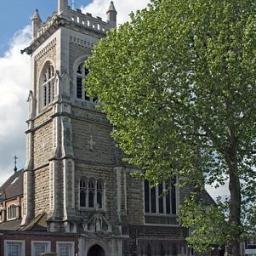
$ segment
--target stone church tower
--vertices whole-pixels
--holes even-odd
[[[84,14],[79,10],[72,10],[68,5],[68,0],[58,0],[58,10],[43,24],[38,11],[34,13],[32,21],[33,29],[33,42],[23,51],[32,56],[32,89],[29,95],[29,115],[27,135],[27,159],[24,175],[24,213],[22,225],[26,226],[41,214],[46,214],[48,232],[61,232],[80,235],[79,244],[79,255],[89,255],[89,251],[92,246],[97,246],[97,253],[92,255],[190,255],[185,243],[186,231],[179,227],[176,217],[180,197],[180,193],[174,187],[164,183],[155,188],[150,188],[149,184],[131,177],[131,170],[123,165],[120,160],[120,152],[116,149],[115,144],[110,135],[112,128],[103,114],[96,109],[97,100],[88,97],[83,81],[88,72],[83,64],[89,55],[93,46],[100,38],[104,37],[107,31],[115,27],[117,13],[112,2],[107,13],[107,22],[88,13]],[[166,195],[162,197],[163,191],[167,191]]]

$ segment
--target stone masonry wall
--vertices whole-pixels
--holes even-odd
[[[42,168],[35,171],[34,175],[35,179],[35,216],[42,212],[48,212],[49,210],[49,166]]]
[[[48,164],[48,160],[53,156],[53,123],[49,122],[39,129],[35,131],[34,136],[34,169],[38,168],[46,164]]]

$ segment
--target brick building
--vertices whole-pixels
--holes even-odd
[[[5,199],[6,205],[0,205],[4,217],[7,208],[14,204],[19,213],[15,220],[4,219],[0,226],[0,256],[38,256],[45,252],[56,252],[60,256],[117,256],[192,255],[185,241],[188,231],[180,227],[177,221],[179,205],[186,193],[176,188],[175,181],[167,181],[152,189],[147,182],[130,177],[133,170],[121,162],[121,155],[110,135],[112,128],[106,119],[105,115],[96,109],[97,100],[88,97],[82,82],[88,72],[82,64],[90,54],[93,45],[111,29],[115,27],[117,13],[112,2],[107,13],[107,22],[88,13],[84,14],[79,10],[72,10],[68,5],[68,0],[58,0],[58,10],[43,24],[37,10],[33,16],[33,41],[23,52],[31,55],[32,69],[32,89],[29,94],[29,110],[26,156],[26,165],[23,171],[15,173],[8,184],[13,182],[18,176],[20,191],[11,198]],[[9,204],[9,199],[14,200]]]

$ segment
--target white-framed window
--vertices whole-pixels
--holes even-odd
[[[4,256],[25,256],[25,241],[19,240],[5,240],[4,243]]]
[[[88,69],[84,67],[84,63],[81,63],[78,67],[76,71],[76,98],[82,100],[94,102],[98,101],[97,100],[96,98],[94,99],[89,97],[86,90],[86,84],[84,84],[84,80],[89,73],[89,71]]]
[[[32,241],[31,246],[32,256],[41,256],[42,253],[50,252],[51,250],[51,242],[49,241]]]
[[[79,195],[80,201],[80,208],[103,209],[104,207],[104,183],[102,179],[96,179],[92,178],[86,179],[88,178],[82,178],[80,181],[80,197]]]
[[[17,206],[13,204],[14,205],[10,205],[7,209],[7,220],[13,220],[17,218],[18,216],[18,206]]]
[[[73,256],[75,255],[74,248],[74,242],[67,242],[61,241],[56,243],[57,253],[58,256]]]
[[[144,204],[145,208],[144,210],[146,214],[172,215],[176,215],[177,210],[176,207],[177,209],[176,203],[177,205],[176,196],[176,179],[174,179],[169,181],[161,183],[157,186],[150,186],[150,185],[149,181],[145,180],[144,183]]]
[[[41,100],[41,104],[42,108],[43,108],[50,104],[54,99],[55,90],[54,86],[55,82],[55,74],[53,65],[48,61],[45,65],[42,71],[40,79]]]

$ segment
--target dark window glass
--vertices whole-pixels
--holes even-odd
[[[160,256],[165,256],[165,250],[163,244],[161,244],[160,249]]]
[[[99,192],[98,190],[97,195],[97,204],[98,208],[100,208],[101,210],[102,206],[102,192]]]
[[[176,183],[176,179],[173,179],[171,185],[172,183],[171,188],[171,200],[172,210],[172,214],[176,214],[176,189],[175,185]]]
[[[94,191],[89,191],[89,207],[92,208],[94,207]]]
[[[78,74],[82,74],[82,65],[83,64],[79,65],[77,72]]]
[[[90,98],[87,94],[86,89],[84,94],[85,100],[89,101],[90,99]]]
[[[148,244],[147,249],[147,256],[152,256],[151,248],[150,244]]]
[[[101,209],[102,207],[103,209],[103,182],[100,180],[98,180],[97,183],[97,207]]]
[[[171,210],[170,199],[171,201],[170,194],[170,182],[166,182],[166,212],[167,214],[171,214]]]
[[[51,82],[49,82],[48,85],[48,103],[52,102],[51,101]]]
[[[164,200],[163,195],[163,184],[159,184],[158,188],[159,194],[159,213],[164,213],[163,200]]]
[[[45,84],[44,89],[44,106],[48,105],[47,104],[47,88]]]
[[[152,188],[151,189],[151,211],[152,213],[156,213],[156,188],[154,187]]]
[[[82,85],[83,87],[82,82],[82,77],[77,77],[77,98],[82,99]]]
[[[90,100],[90,96],[89,98],[86,91],[86,84],[85,87],[85,96],[84,94],[85,100],[89,101]],[[84,70],[84,79],[89,73],[89,71],[86,67]]]
[[[80,194],[80,206],[82,207],[86,207],[86,192],[85,191],[81,191]]]
[[[144,183],[144,200],[145,208],[145,212],[148,213],[150,212],[149,200],[149,196],[150,190],[149,183],[150,182],[146,181]]]

